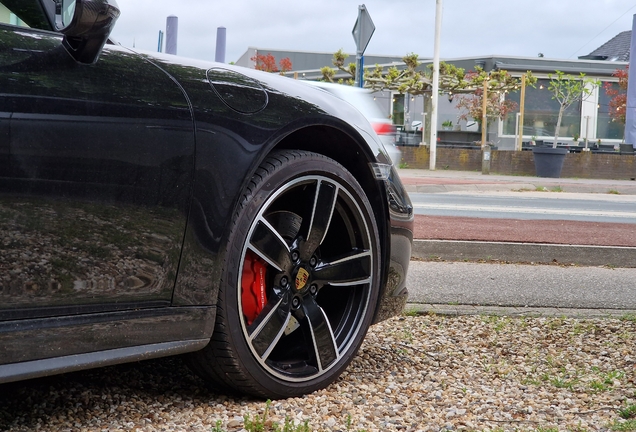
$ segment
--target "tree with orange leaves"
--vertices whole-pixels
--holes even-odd
[[[292,69],[292,62],[288,57],[281,59],[277,66],[275,57],[270,53],[265,55],[261,54],[257,54],[249,60],[255,62],[255,69],[258,70],[274,73],[279,73],[283,75]]]
[[[628,66],[624,69],[616,69],[612,75],[618,78],[618,89],[609,82],[604,83],[604,89],[606,93],[611,99],[609,103],[609,114],[613,121],[617,121],[625,125],[626,117],[627,94],[628,80]]]

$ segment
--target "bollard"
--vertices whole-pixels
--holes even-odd
[[[486,143],[483,147],[482,152],[482,174],[490,174],[491,156],[491,145]]]

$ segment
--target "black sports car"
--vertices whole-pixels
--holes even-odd
[[[0,29],[0,383],[161,356],[185,354],[192,369],[223,391],[235,391],[271,398],[294,396],[320,389],[335,380],[356,353],[369,326],[400,312],[406,300],[405,277],[412,248],[412,206],[377,135],[359,112],[328,93],[287,78],[253,70],[159,54],[142,53],[113,44],[107,39],[120,12],[115,0],[0,0],[0,16],[12,16]]]

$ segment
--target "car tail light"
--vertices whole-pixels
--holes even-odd
[[[386,123],[372,123],[372,127],[378,135],[396,134],[396,129],[393,125]]]

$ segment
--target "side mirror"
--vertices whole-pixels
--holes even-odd
[[[79,63],[92,64],[97,61],[120,13],[116,0],[62,0],[57,2],[56,11],[56,24],[58,31],[64,34],[63,45],[70,55]]]

